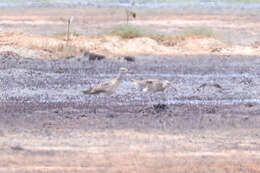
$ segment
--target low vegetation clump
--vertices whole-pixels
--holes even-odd
[[[184,31],[183,35],[181,36],[184,37],[215,37],[215,35],[213,31],[209,28],[196,28],[198,29],[193,29]]]
[[[55,55],[56,57],[61,58],[67,58],[75,56],[80,54],[86,51],[87,50],[83,47],[79,47],[73,44],[69,44],[65,42],[57,42],[47,41],[43,41],[37,44],[33,42],[29,45],[27,45],[29,48],[34,49],[43,50],[46,52],[48,52]]]
[[[115,35],[119,36],[124,39],[129,39],[141,37],[147,37],[148,35],[148,34],[145,30],[138,27],[127,25],[125,26],[118,26],[113,28],[109,33],[111,35]]]
[[[173,46],[177,44],[177,43],[185,40],[189,38],[200,38],[215,37],[215,35],[213,31],[209,28],[203,28],[193,29],[187,30],[182,33],[178,34],[166,34],[149,31],[146,30],[135,26],[125,25],[127,26],[118,26],[112,29],[109,33],[111,35],[115,35],[119,36],[124,39],[130,39],[142,37],[148,37],[155,40],[159,43],[168,46]]]
[[[67,40],[67,32],[60,32],[62,33],[57,33],[53,34],[53,37],[64,40]],[[70,36],[72,40],[73,38],[82,36],[82,34],[77,32],[72,32],[71,31]]]

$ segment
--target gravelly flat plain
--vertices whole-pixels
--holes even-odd
[[[87,57],[54,60],[20,59],[0,57],[0,89],[1,93],[0,102],[0,136],[1,142],[0,173],[11,169],[11,172],[99,172],[105,171],[110,172],[161,172],[170,172],[174,170],[195,172],[201,170],[215,172],[259,172],[260,125],[260,57],[224,56],[199,56],[157,57],[136,57],[136,62],[128,62],[122,59],[107,59],[100,61],[89,61]],[[87,96],[82,94],[82,90],[92,87],[101,82],[116,76],[120,67],[125,67],[129,69],[129,73],[125,77],[117,92],[111,96]],[[172,82],[172,86],[165,93],[149,94],[139,92],[129,80],[133,78],[137,79],[156,78],[166,79]],[[217,84],[221,87],[215,87],[211,84]]]
[[[85,56],[75,58],[54,60],[20,59],[5,57],[0,58],[1,102],[0,108],[1,118],[9,120],[9,114],[15,117],[23,119],[27,115],[40,111],[39,116],[33,116],[32,121],[37,121],[43,112],[50,115],[54,118],[67,116],[73,119],[83,114],[91,119],[101,119],[93,126],[106,127],[107,123],[102,123],[102,117],[116,122],[113,126],[128,127],[134,128],[139,123],[130,123],[140,119],[148,122],[152,128],[161,125],[153,121],[158,119],[166,124],[167,128],[174,129],[180,126],[183,128],[191,128],[203,126],[200,121],[204,116],[215,121],[213,124],[206,122],[205,126],[209,128],[226,124],[230,127],[229,120],[233,122],[232,118],[228,118],[223,124],[224,117],[228,116],[233,117],[238,121],[245,116],[249,118],[249,121],[240,121],[237,126],[258,128],[260,123],[256,123],[260,114],[259,106],[260,102],[260,62],[259,57],[226,56],[192,56],[160,57],[137,57],[135,62],[128,62],[122,59],[107,59],[99,61],[90,61]],[[116,76],[120,67],[125,67],[130,70],[125,76],[116,93],[109,97],[102,95],[85,95],[81,92],[87,89]],[[163,93],[157,93],[153,94],[140,92],[129,79],[145,79],[147,78],[156,78],[169,80],[173,85]],[[176,119],[184,122],[182,123],[176,123]],[[168,123],[173,120],[175,123]],[[191,120],[186,122],[186,118]],[[37,127],[37,123],[32,123]],[[141,129],[146,129],[145,125]]]

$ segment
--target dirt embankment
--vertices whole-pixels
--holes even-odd
[[[187,13],[187,15],[176,14],[171,11],[159,12],[155,9],[136,9],[137,18],[130,21],[130,26],[137,27],[141,30],[132,32],[145,32],[146,34],[130,39],[123,39],[118,36],[113,36],[106,34],[115,27],[125,25],[125,16],[123,8],[116,10],[112,8],[94,8],[86,9],[82,8],[57,10],[58,9],[44,8],[40,10],[31,9],[29,10],[19,9],[12,13],[7,10],[3,10],[0,19],[0,51],[13,51],[25,57],[46,58],[61,58],[81,55],[86,51],[102,54],[111,57],[126,55],[194,55],[199,54],[238,55],[255,56],[260,55],[259,16],[250,14],[242,16],[236,13],[231,12],[227,15],[221,14],[193,14]],[[71,40],[68,45],[66,39],[67,21],[71,16],[75,16],[71,26]],[[161,35],[161,37],[149,37],[148,32]]]
[[[148,37],[144,37],[128,39],[124,39],[119,36],[104,35],[93,38],[89,38],[82,36],[73,36],[69,42],[66,41],[66,37],[61,38],[37,36],[31,36],[21,33],[1,33],[0,44],[0,52],[7,51],[12,51],[24,57],[43,58],[64,58],[84,55],[83,54],[88,51],[95,53],[106,55],[108,57],[117,57],[127,55],[149,55],[162,56],[185,55],[207,54],[218,55],[242,55],[253,56],[260,55],[260,46],[258,42],[251,46],[231,45],[226,44],[220,41],[215,38],[195,36],[188,37],[182,40],[165,40],[160,42],[166,42],[166,45],[159,42],[158,41]]]

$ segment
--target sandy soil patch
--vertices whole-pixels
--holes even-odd
[[[253,46],[229,45],[215,38],[187,38],[182,41],[178,41],[172,46],[164,45],[151,38],[144,37],[128,39],[124,39],[118,36],[101,36],[90,38],[82,36],[73,36],[69,42],[66,41],[66,37],[61,38],[38,36],[31,36],[21,33],[1,33],[0,44],[0,51],[12,51],[24,57],[45,58],[64,58],[74,56],[81,56],[88,51],[95,53],[106,55],[108,57],[115,57],[127,55],[159,55],[163,56],[182,55],[207,54],[228,55],[247,55],[249,56],[260,55],[260,46],[257,44]]]

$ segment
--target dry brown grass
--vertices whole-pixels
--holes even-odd
[[[174,35],[159,33],[152,31],[148,31],[142,28],[134,26],[128,25],[124,25],[122,26],[118,26],[113,28],[108,34],[116,36],[120,36],[123,39],[130,39],[143,37],[147,37],[152,39],[165,46],[170,46],[168,47],[174,46],[179,43],[189,39],[211,38],[216,38],[217,40],[215,33],[209,28],[202,28],[186,30],[182,33],[177,35]]]
[[[45,58],[65,58],[82,54],[87,49],[85,48],[79,44],[75,44],[76,36],[72,35],[72,40],[68,41],[66,41],[66,37],[62,34],[49,37],[37,36],[29,36],[22,33],[7,33],[3,34],[2,32],[2,36],[0,43],[3,42],[2,46],[6,46],[22,48],[31,50],[35,50],[41,52]]]
[[[48,42],[43,42],[39,44],[34,44],[28,45],[28,48],[32,49],[36,49],[45,51],[55,55],[58,58],[66,58],[73,57],[79,55],[85,51],[85,49],[66,42],[62,42],[55,44],[51,44],[51,42],[50,42],[46,41]]]

